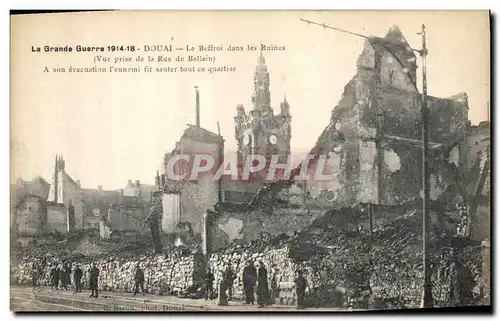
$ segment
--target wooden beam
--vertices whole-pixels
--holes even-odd
[[[407,138],[403,137],[388,135],[384,135],[384,137],[385,139],[401,141],[407,142],[411,143],[416,144],[416,147],[422,147],[422,140],[414,139]],[[444,145],[442,143],[430,142],[429,143],[429,148],[431,149],[435,149],[440,148]]]

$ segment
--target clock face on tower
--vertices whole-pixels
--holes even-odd
[[[250,139],[249,135],[244,135],[243,139],[243,143],[244,145],[248,145],[250,141]]]
[[[273,145],[277,143],[277,136],[273,134],[274,135],[270,135],[269,140],[269,142]]]

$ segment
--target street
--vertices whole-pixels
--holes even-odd
[[[228,306],[217,306],[217,300],[207,301],[203,299],[184,299],[171,296],[157,296],[149,294],[134,296],[130,293],[105,292],[100,292],[98,299],[93,298],[89,298],[89,292],[75,293],[71,290],[67,291],[53,290],[47,287],[38,288],[28,287],[11,287],[11,292],[10,307],[12,311],[17,312],[40,311],[59,311],[70,312],[95,311],[118,312],[132,311],[155,312],[211,311],[244,312],[302,312],[313,311],[317,312],[336,311],[346,311],[345,309],[333,308],[310,308],[298,310],[293,306],[285,306],[277,305],[261,308],[259,308],[255,305],[246,305],[241,301],[230,301]]]

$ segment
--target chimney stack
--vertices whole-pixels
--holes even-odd
[[[165,174],[161,174],[161,186],[162,188],[165,184]]]
[[[160,186],[160,178],[158,169],[156,175],[155,180],[155,184],[156,186]]]
[[[98,190],[101,191],[102,191],[102,187],[103,189],[102,185],[98,185]]]
[[[199,127],[200,127],[200,108],[199,93],[198,86],[195,86],[196,94],[196,126]]]

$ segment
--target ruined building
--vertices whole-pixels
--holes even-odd
[[[192,177],[194,161],[200,166],[205,166],[209,164],[201,164],[204,160],[198,157],[209,154],[214,160],[214,167],[218,168],[223,160],[224,150],[224,140],[220,134],[213,133],[201,127],[199,113],[200,102],[198,89],[196,86],[196,125],[189,125],[176,145],[173,151],[164,155],[165,175],[157,179],[157,184],[163,186],[162,207],[163,205],[162,229],[165,234],[175,235],[181,229],[186,228],[194,235],[201,235],[203,228],[204,215],[207,209],[213,208],[215,204],[222,200],[223,189],[222,182],[212,179],[213,172],[208,172],[201,176]],[[179,156],[187,156],[186,160],[170,161]]]
[[[126,186],[123,189],[123,196],[132,197],[134,197],[141,200],[149,201],[151,192],[154,190],[155,186],[153,185],[141,184],[140,180],[135,180],[135,182],[132,182],[132,179],[129,179]]]
[[[11,202],[11,228],[16,224],[16,210],[21,204],[27,196],[35,196],[44,200],[45,201],[48,196],[50,188],[50,184],[46,181],[40,176],[36,176],[30,181],[26,181],[19,177],[15,184],[11,184],[10,188]]]
[[[271,106],[269,73],[264,57],[261,52],[254,74],[254,86],[252,98],[252,109],[247,113],[243,105],[238,105],[235,120],[235,134],[238,145],[236,162],[239,170],[240,178],[242,168],[250,155],[261,155],[269,162],[272,155],[278,155],[278,163],[285,163],[290,154],[291,124],[290,106],[286,99],[280,104],[280,113],[275,115]],[[168,234],[176,232],[180,222],[189,222],[195,234],[203,233],[204,215],[218,203],[226,201],[234,203],[241,203],[248,202],[264,184],[261,177],[257,175],[250,176],[248,180],[213,180],[210,172],[206,178],[191,179],[187,177],[178,181],[171,180],[167,174],[165,189],[163,197],[163,216],[162,223],[163,231]],[[165,155],[165,173],[169,172],[168,166],[169,160],[181,154],[194,156],[188,161],[176,161],[173,171],[180,175],[190,174],[195,155],[212,155],[215,160],[214,168],[218,169],[223,160],[224,150],[224,141],[222,137],[201,127],[197,115],[197,125],[188,127],[172,152]],[[197,101],[197,109],[199,112],[199,91],[196,89]]]
[[[467,174],[465,183],[462,185],[465,187],[471,214],[469,236],[473,239],[481,241],[481,240],[490,239],[491,223],[490,219],[491,209],[491,182],[490,159],[491,151],[490,126],[489,122],[482,122],[477,126],[470,126],[468,133],[468,141]]]
[[[203,128],[196,126],[189,126],[185,131],[173,151],[165,155],[165,160],[166,172],[172,171],[182,176],[186,175],[184,179],[174,180],[167,174],[163,198],[162,199],[163,210],[162,227],[163,231],[168,234],[176,232],[180,222],[188,222],[191,226],[195,234],[201,234],[203,227],[203,218],[207,209],[213,208],[215,204],[221,200],[221,196],[222,190],[221,181],[214,180],[209,178],[205,179],[201,178],[191,179],[192,168],[196,155],[213,155],[216,162],[221,161],[224,149],[224,141],[222,137]],[[185,155],[194,155],[187,161],[178,161],[174,164],[175,168],[171,169],[168,168],[170,158],[180,154]]]
[[[36,237],[45,234],[47,230],[47,211],[45,207],[45,200],[40,197],[33,195],[29,195],[25,197],[17,207],[16,212],[16,222],[18,229],[18,235],[25,237]]]
[[[56,227],[54,229],[62,233],[77,229],[83,229],[85,225],[84,208],[82,196],[80,189],[80,183],[73,180],[65,171],[65,162],[63,156],[56,155],[54,169],[49,194],[47,200],[47,218],[51,225]],[[70,204],[74,209],[72,216],[74,217],[69,217],[69,210]],[[68,225],[69,221],[73,224]]]
[[[12,193],[11,197],[13,217],[12,221],[20,235],[31,236],[40,235],[52,232],[67,233],[75,230],[98,229],[103,218],[112,230],[138,230],[142,226],[145,215],[145,205],[150,199],[150,194],[154,186],[142,184],[137,180],[135,184],[131,184],[131,179],[124,189],[113,191],[105,190],[99,185],[97,189],[89,189],[81,188],[80,182],[72,179],[70,175],[66,172],[65,161],[62,155],[56,155],[51,185],[40,177],[34,178],[32,182],[26,182],[20,179],[11,187]]]
[[[263,234],[277,235],[300,230],[316,218],[333,211],[350,212],[349,208],[359,208],[358,204],[373,204],[378,209],[374,214],[374,220],[381,223],[404,214],[408,208],[421,209],[422,186],[421,96],[415,85],[418,81],[416,57],[398,27],[392,27],[384,38],[372,37],[366,40],[362,52],[357,61],[357,73],[347,84],[338,105],[334,108],[329,122],[310,152],[315,157],[308,166],[313,169],[317,166],[319,156],[326,156],[324,173],[331,176],[327,181],[301,181],[273,182],[260,189],[249,201],[236,204],[228,199],[219,206],[219,220],[213,224],[214,234],[238,235],[235,239],[240,238],[247,241],[261,238]],[[428,96],[429,120],[429,136],[430,203],[432,213],[456,212],[457,205],[467,203],[467,198],[459,188],[468,170],[468,102],[466,94],[462,93],[446,98]],[[263,202],[268,197],[274,202],[271,212],[263,210]],[[354,210],[344,224],[356,226],[359,222],[351,222],[357,215]],[[293,171],[292,177],[297,176],[301,167]]]
[[[415,54],[406,41],[398,27],[392,27],[384,39],[373,37],[366,41],[363,51],[357,61],[357,73],[346,86],[340,102],[333,110],[330,122],[318,140],[312,152],[316,155],[328,155],[327,168],[336,176],[322,188],[333,193],[333,202],[343,204],[347,206],[359,203],[368,203],[384,205],[398,205],[420,198],[422,194],[421,96],[415,86],[417,82],[417,68]],[[429,166],[431,174],[431,200],[435,201],[449,192],[454,196],[456,183],[453,171],[449,169],[449,159],[452,148],[458,144],[458,154],[454,164],[460,168],[465,166],[466,154],[464,144],[466,135],[468,106],[466,93],[447,98],[428,97],[429,147]]]

